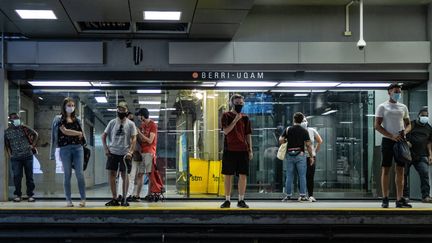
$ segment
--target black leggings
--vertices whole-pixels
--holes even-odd
[[[307,186],[308,196],[313,196],[314,184],[314,177],[316,165],[316,160],[313,165],[310,165],[310,159],[308,156],[307,161],[307,169],[306,178]],[[315,159],[316,159],[315,155],[314,158]]]

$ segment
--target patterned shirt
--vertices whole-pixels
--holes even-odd
[[[17,126],[10,125],[5,131],[5,142],[6,146],[10,149],[11,153],[11,159],[22,159],[34,156],[33,155],[28,137],[29,136],[35,137],[36,132],[30,128],[26,126],[21,125]]]

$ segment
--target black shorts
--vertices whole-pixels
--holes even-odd
[[[246,151],[224,151],[223,155],[222,164],[222,174],[227,175],[237,175],[241,174],[245,175],[249,175],[249,153]]]
[[[382,157],[382,167],[390,167],[392,166],[392,162],[394,158],[394,154],[393,149],[394,145],[396,142],[392,140],[387,138],[383,138],[382,141],[381,147]],[[402,162],[397,161],[399,160],[395,160],[396,165],[402,167],[403,167],[406,165]]]
[[[107,160],[106,167],[107,170],[116,171],[118,170],[118,167],[120,163],[120,167],[119,171],[124,172],[122,171],[126,171],[125,168],[125,164],[123,160],[124,156],[125,155],[120,155],[110,154]],[[128,173],[132,172],[131,171],[132,165],[131,160],[126,160],[127,172]]]

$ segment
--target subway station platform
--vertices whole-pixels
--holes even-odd
[[[380,208],[380,201],[319,201],[314,203],[293,201],[284,203],[277,201],[247,201],[251,209],[240,209],[236,207],[236,201],[232,201],[232,207],[228,209],[219,209],[220,201],[192,201],[176,200],[154,203],[133,203],[128,207],[104,207],[105,201],[88,201],[86,208],[75,208],[67,208],[64,201],[38,201],[34,203],[22,202],[18,203],[8,202],[0,203],[0,240],[23,240],[36,239],[45,242],[56,242],[60,239],[72,242],[85,242],[90,239],[108,242],[117,242],[121,239],[126,239],[130,242],[140,242],[144,239],[153,242],[197,242],[202,240],[206,242],[218,242],[229,239],[238,242],[276,241],[289,242],[301,239],[308,239],[312,242],[341,241],[362,242],[366,240],[388,240],[392,242],[409,242],[414,239],[418,242],[432,242],[432,204],[413,202],[413,209],[396,209],[393,200],[388,209]]]

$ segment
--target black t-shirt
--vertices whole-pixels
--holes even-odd
[[[427,147],[428,143],[432,142],[432,127],[428,124],[423,125],[416,120],[412,121],[411,122],[412,129],[407,135],[407,140],[411,142],[412,146],[411,151],[414,160],[418,160],[420,157],[429,156]]]
[[[305,143],[306,141],[310,141],[310,139],[308,131],[299,125],[295,125],[287,129],[285,129],[284,134],[283,132],[282,137],[286,138],[288,142],[287,149],[292,148],[299,148],[304,152]]]

